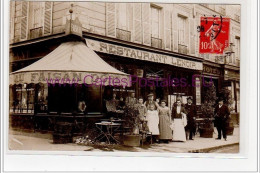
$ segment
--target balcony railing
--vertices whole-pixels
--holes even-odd
[[[30,35],[29,33],[30,39],[32,39],[37,38],[42,36],[42,27],[37,27],[39,28],[35,28],[30,30]]]
[[[160,48],[161,50],[162,46],[162,39],[151,37],[151,46],[156,48]]]
[[[186,45],[184,45],[178,44],[178,53],[185,54],[187,54],[188,53],[188,49]]]
[[[116,29],[116,38],[120,39],[121,40],[127,41],[131,41],[131,32],[129,31],[117,28]]]

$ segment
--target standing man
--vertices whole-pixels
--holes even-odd
[[[131,107],[135,107],[133,106],[137,103],[137,99],[135,97],[135,93],[136,92],[132,91],[129,98],[128,96],[126,99],[126,105]]]
[[[197,115],[197,111],[196,106],[192,103],[192,99],[193,98],[189,97],[187,99],[187,104],[185,104],[185,109],[187,113],[187,127],[186,125],[185,130],[188,134],[189,132],[189,140],[193,140],[193,134],[195,134],[196,126],[196,124],[195,119]]]
[[[222,135],[221,136],[221,132],[223,135],[223,139],[224,137],[225,141],[227,140],[226,131],[226,123],[229,117],[230,113],[229,108],[225,105],[223,103],[223,99],[220,98],[218,104],[215,109],[215,125],[217,129],[218,133],[218,138],[216,138],[216,140],[220,140]]]
[[[143,98],[141,96],[138,100],[138,102],[139,103],[135,104],[135,108],[138,112],[138,118],[140,121],[139,128],[140,130],[144,130],[144,126],[143,125],[146,119],[147,108],[146,107],[143,102]]]
[[[148,94],[148,97],[147,95],[148,99],[148,100],[144,102],[146,103],[144,103],[147,108],[148,110],[149,108],[149,106],[153,105],[155,109],[156,110],[157,110],[159,106],[157,102],[155,101],[154,100],[154,96],[152,93]]]

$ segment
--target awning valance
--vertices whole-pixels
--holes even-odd
[[[46,83],[50,84],[54,83],[74,83],[85,84],[102,85],[129,86],[129,75],[118,70],[111,66],[107,63],[101,58],[91,49],[87,45],[82,42],[78,42],[69,42],[63,43],[53,51],[38,61],[24,68],[14,72],[10,74],[10,84],[37,83]]]

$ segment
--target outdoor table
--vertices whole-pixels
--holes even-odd
[[[108,143],[110,144],[111,139],[112,140],[116,142],[116,143],[120,143],[119,142],[113,135],[113,132],[118,129],[121,125],[121,123],[107,122],[102,122],[98,123],[95,123],[97,128],[98,128],[100,132],[100,136],[99,134],[95,139],[95,140],[100,139],[100,140],[104,138],[105,136],[106,138]]]

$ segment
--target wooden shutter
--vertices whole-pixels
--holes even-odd
[[[142,31],[141,16],[141,3],[134,3],[134,13],[133,11],[134,15],[133,13],[134,17],[134,28],[133,26],[134,34],[134,42],[141,43],[142,41]]]
[[[44,33],[43,31],[44,35],[46,35],[51,34],[52,28],[52,2],[47,1],[46,3],[45,1],[44,14],[44,23],[43,27]]]
[[[10,1],[10,26],[9,28],[10,32],[9,30],[10,34],[9,39],[10,43],[13,43],[14,41],[14,35],[15,27],[14,29],[15,23],[15,10],[16,2],[14,1]]]
[[[114,3],[106,3],[106,30],[107,36],[114,37],[116,37],[116,4]]]
[[[190,30],[190,35],[189,40],[190,38],[189,42],[190,40],[190,45],[189,43],[190,48],[189,51],[190,49],[190,54],[194,55],[195,53],[195,41],[196,43],[195,39],[196,41],[195,36],[195,31],[194,20],[192,17],[190,20],[189,18]]]
[[[196,56],[199,56],[199,46],[200,36],[200,32],[197,31],[197,27],[200,26],[200,18],[199,14],[196,14],[196,17],[195,22],[196,20],[195,25],[195,30],[196,28],[195,33],[195,40],[194,38],[195,42],[195,52]]]
[[[150,19],[150,3],[142,3],[142,12],[143,34],[143,44],[147,45],[151,45],[151,34]]]
[[[172,15],[172,22],[173,38],[173,51],[176,51],[177,53],[178,49],[178,18],[177,13],[173,12]]]
[[[166,10],[164,14],[164,24],[165,34],[164,38],[165,42],[165,49],[170,50],[171,50],[171,18],[170,11],[168,10]]]
[[[28,8],[29,10],[28,2],[23,1],[21,5],[22,7],[21,12],[22,10],[21,23],[21,33],[20,37],[22,41],[23,40],[27,39],[28,33]]]

